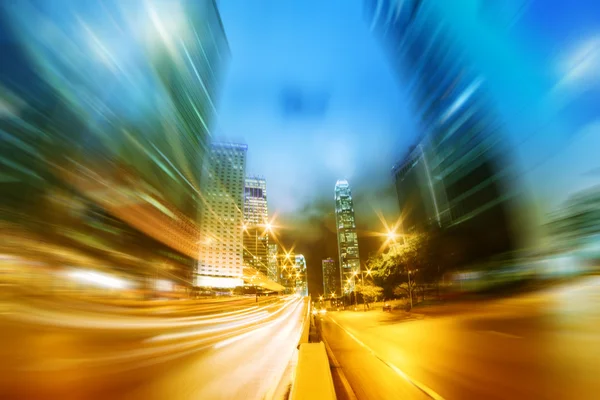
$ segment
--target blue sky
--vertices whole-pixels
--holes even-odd
[[[391,181],[390,171],[394,162],[415,137],[415,129],[409,117],[405,99],[389,63],[364,18],[361,1],[304,1],[270,0],[253,2],[224,0],[220,2],[220,10],[231,48],[232,58],[223,93],[220,112],[219,134],[231,140],[245,141],[249,146],[247,172],[267,177],[271,210],[289,213],[303,209],[306,205],[323,198],[330,200],[333,210],[333,191],[336,180],[342,178],[349,180],[356,194],[389,185]]]

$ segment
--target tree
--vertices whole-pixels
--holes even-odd
[[[367,283],[365,284],[358,284],[355,286],[355,290],[362,295],[363,298],[368,308],[368,303],[372,302],[379,296],[383,293],[383,288],[372,284]]]
[[[405,293],[411,296],[414,291],[420,287],[424,298],[424,285],[439,279],[442,270],[441,266],[439,235],[434,230],[426,233],[418,233],[406,235],[401,243],[395,243],[386,251],[370,258],[367,263],[372,270],[374,278],[384,289],[388,295]],[[409,273],[411,277],[411,288],[408,287]]]
[[[412,309],[412,297],[417,288],[417,286],[415,282],[411,280],[412,281],[408,282],[402,283],[394,288],[393,292],[395,295],[404,297],[405,296],[409,298],[411,307]]]

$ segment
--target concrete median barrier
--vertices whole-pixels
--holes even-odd
[[[325,346],[323,342],[317,343],[303,343],[299,345],[298,361],[296,369],[296,378],[293,385],[290,398],[292,400],[335,400],[336,396]]]

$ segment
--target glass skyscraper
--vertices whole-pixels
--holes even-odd
[[[351,189],[347,180],[337,180],[335,187],[335,210],[339,260],[340,272],[340,281],[341,285],[344,289],[344,293],[351,292],[354,288],[353,272],[360,273],[360,263],[358,241]]]

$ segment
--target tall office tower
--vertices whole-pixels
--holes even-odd
[[[268,237],[269,233],[266,180],[262,178],[254,177],[248,177],[245,179],[244,200],[244,234],[243,238],[244,250],[244,264],[254,268],[259,271],[268,276],[269,274],[269,260],[268,256],[269,248]]]
[[[351,279],[353,272],[360,272],[360,263],[358,241],[352,196],[350,186],[346,180],[337,180],[335,187],[335,202],[336,206],[335,210],[340,274],[340,284],[345,288],[344,293],[352,292],[354,288],[354,280]]]
[[[294,269],[292,278],[294,282],[295,293],[301,296],[308,296],[307,273],[307,269],[305,257],[301,254],[296,254],[294,258]]]
[[[339,282],[340,274],[336,266],[335,260],[331,258],[327,258],[322,260],[323,284],[323,293],[326,298],[332,297],[332,295],[338,296],[341,294]]]
[[[273,281],[278,283],[280,282],[279,275],[280,268],[279,265],[279,247],[277,243],[273,243],[268,245],[268,278]]]
[[[486,80],[479,71],[472,52],[468,52],[468,40],[461,22],[460,15],[477,16],[478,1],[441,2],[428,0],[366,0],[372,22],[371,26],[383,39],[388,48],[393,66],[409,88],[415,111],[420,121],[421,134],[415,146],[393,170],[402,213],[413,228],[421,229],[437,225],[456,240],[453,247],[460,246],[465,257],[460,263],[467,263],[496,254],[514,249],[514,239],[519,233],[514,229],[518,220],[515,205],[519,203],[515,183],[515,176],[506,146],[507,138],[491,103]]]
[[[197,284],[200,287],[218,287],[222,288],[242,285],[243,267],[243,200],[247,146],[243,144],[221,143],[216,143],[211,146],[210,156],[206,158],[203,180],[203,191],[205,198],[204,210],[201,219],[201,229]]]

